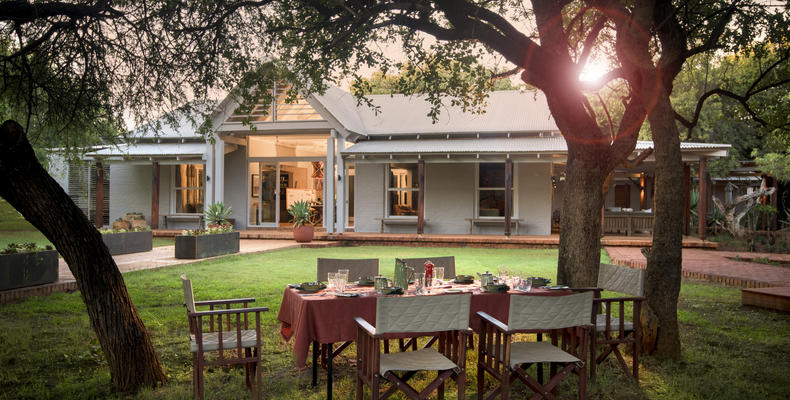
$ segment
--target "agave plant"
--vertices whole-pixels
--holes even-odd
[[[205,212],[206,219],[208,225],[214,225],[219,226],[230,225],[228,219],[232,214],[232,208],[228,206],[221,202],[217,202],[212,204],[208,206]]]
[[[294,225],[294,227],[298,227],[309,224],[312,225],[312,219],[314,211],[309,202],[305,200],[300,200],[291,204],[288,209],[288,213],[293,217],[292,221]]]

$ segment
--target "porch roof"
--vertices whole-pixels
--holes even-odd
[[[567,152],[567,145],[563,137],[559,135],[547,137],[475,138],[444,139],[374,140],[359,142],[341,152],[346,157],[366,156],[409,155],[469,155],[492,154],[523,155],[554,155],[565,156]],[[681,150],[685,156],[710,157],[724,157],[731,146],[727,144],[693,143],[681,143]],[[634,151],[639,151],[652,148],[654,144],[650,141],[638,141]]]
[[[166,160],[178,160],[201,159],[206,151],[207,146],[205,142],[188,142],[186,143],[154,143],[120,144],[117,146],[108,147],[95,151],[86,154],[86,156],[94,159],[123,160],[133,159]]]

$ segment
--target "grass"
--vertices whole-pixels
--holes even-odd
[[[191,397],[191,362],[179,275],[186,272],[193,282],[197,299],[212,299],[251,296],[272,310],[265,315],[264,371],[265,399],[325,399],[325,378],[322,374],[318,388],[311,388],[309,368],[299,372],[294,366],[291,343],[282,341],[276,319],[284,284],[314,279],[316,257],[354,258],[375,257],[381,259],[382,271],[389,271],[396,257],[416,257],[426,255],[456,255],[458,274],[494,270],[501,264],[529,274],[555,278],[557,250],[403,248],[399,247],[359,247],[355,248],[293,249],[257,255],[240,255],[186,265],[129,273],[124,276],[130,294],[141,317],[149,330],[170,382],[166,386],[124,396],[112,393],[107,367],[78,293],[59,293],[0,307],[0,399],[120,398],[155,399],[185,399]],[[790,336],[790,317],[785,314],[741,306],[739,290],[714,285],[685,282],[681,290],[679,317],[684,348],[684,359],[677,363],[643,356],[641,385],[636,385],[622,375],[613,363],[599,368],[599,380],[590,387],[590,399],[782,399],[790,397]],[[207,398],[223,399],[250,398],[243,384],[243,373],[238,369],[217,369],[207,372]],[[346,351],[338,360],[334,396],[339,399],[353,398],[353,352]],[[468,397],[475,398],[475,366],[470,364],[467,381]],[[574,398],[575,377],[560,388],[560,398]],[[526,394],[523,384],[516,384],[512,398],[523,398]],[[449,385],[448,398],[455,398],[455,385]],[[474,361],[474,351],[468,356]]]

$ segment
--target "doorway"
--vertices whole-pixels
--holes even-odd
[[[322,226],[323,206],[323,194],[324,164],[322,159],[305,161],[249,162],[249,225],[256,227],[291,227],[291,217],[287,210],[292,203],[301,200],[305,200],[311,203],[315,213],[314,223],[318,227]]]

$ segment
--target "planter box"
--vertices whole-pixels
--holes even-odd
[[[104,234],[102,236],[103,241],[110,251],[111,255],[115,255],[152,251],[152,231],[140,231],[138,232],[110,233]]]
[[[226,233],[195,236],[176,236],[175,241],[175,257],[179,259],[197,259],[211,257],[226,254],[239,253],[239,241],[240,237],[239,232],[230,232]]]
[[[58,254],[56,250],[50,250],[37,252],[0,255],[0,290],[5,290],[23,287],[39,285],[55,282],[58,278]]]

